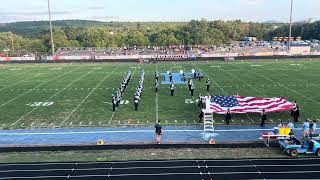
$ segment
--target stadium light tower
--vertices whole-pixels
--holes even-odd
[[[291,5],[290,14],[290,18],[289,31],[289,35],[288,48],[289,53],[291,49],[291,45],[292,31],[292,20],[293,6],[293,0],[291,0]]]
[[[51,40],[52,52],[52,56],[54,56],[55,50],[54,46],[53,33],[52,26],[51,17],[50,4],[50,0],[48,0],[48,12],[49,18],[50,32]]]

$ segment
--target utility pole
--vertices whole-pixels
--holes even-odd
[[[291,45],[292,31],[292,20],[293,6],[293,0],[291,0],[291,5],[290,14],[290,18],[289,31],[289,35],[288,48],[289,53],[291,49]]]
[[[52,26],[51,17],[50,4],[50,0],[48,0],[48,8],[49,22],[50,28],[51,42],[52,52],[52,56],[54,56],[55,52],[54,44],[53,33]]]

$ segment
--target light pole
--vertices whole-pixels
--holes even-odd
[[[288,48],[289,53],[291,49],[291,45],[292,31],[292,20],[293,6],[293,0],[291,0],[291,5],[290,14],[290,18],[289,31],[289,35]]]
[[[50,0],[48,0],[48,8],[49,22],[50,28],[51,42],[52,52],[52,56],[54,56],[55,50],[54,46],[53,33],[52,26],[51,17],[50,4]]]

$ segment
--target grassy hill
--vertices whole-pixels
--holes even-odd
[[[182,25],[187,23],[185,22],[130,22],[106,22],[87,20],[60,20],[52,22],[53,26],[64,28],[80,28],[99,27],[103,26],[112,29],[127,28],[131,29],[132,28],[136,28],[139,24],[150,28],[157,27],[160,25],[169,27]],[[49,21],[26,21],[24,22],[4,23],[0,23],[0,32],[12,32],[15,34],[30,37],[37,38],[47,33],[49,28]]]
[[[47,21],[28,21],[24,22],[4,23],[0,23],[0,32],[6,32],[10,31],[16,34],[29,37],[38,37],[44,34],[48,31],[49,27],[49,22]],[[64,28],[69,27],[87,27],[98,26],[102,26],[105,24],[102,22],[97,21],[77,20],[62,20],[60,21],[53,21],[53,26],[56,26]]]

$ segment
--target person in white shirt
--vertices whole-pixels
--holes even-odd
[[[283,128],[284,126],[283,122],[281,121],[278,126],[278,128]]]
[[[309,132],[310,124],[309,125],[309,120],[306,120],[303,124],[303,136],[304,138],[308,136]]]
[[[313,120],[313,122],[312,123],[310,123],[310,134],[315,134],[316,131],[316,120]],[[311,125],[312,124],[312,125]]]
[[[294,125],[291,121],[290,123],[288,123],[287,127],[292,130],[294,130]]]

